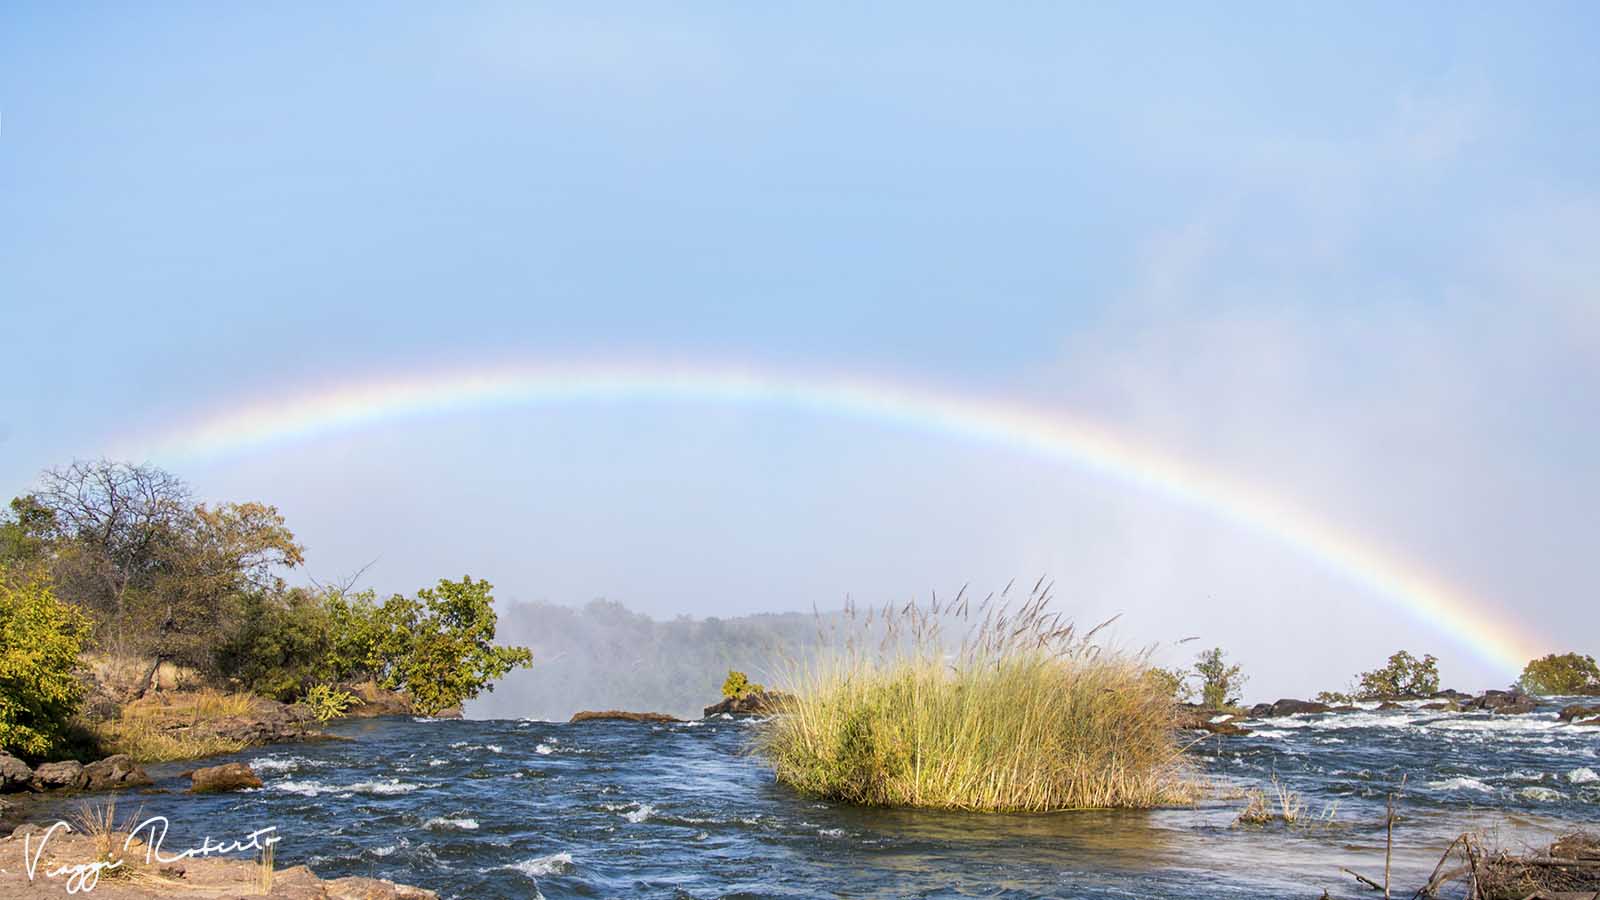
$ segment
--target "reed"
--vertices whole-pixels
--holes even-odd
[[[1004,592],[973,605],[962,593],[951,604],[847,611],[846,619],[861,626],[842,647],[786,669],[785,698],[758,738],[758,749],[774,768],[777,780],[811,796],[857,804],[983,811],[1041,811],[1159,806],[1192,801],[1196,790],[1176,736],[1173,698],[1148,673],[1147,657],[1111,651],[1093,642],[1099,627],[1083,635],[1049,608],[1050,587],[1042,581],[1015,607]],[[945,633],[953,627],[963,632],[958,646]]]

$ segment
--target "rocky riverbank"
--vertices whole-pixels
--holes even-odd
[[[161,855],[147,854],[150,846],[123,833],[70,833],[31,824],[22,826],[0,841],[0,898],[40,898],[64,895],[75,886],[101,900],[143,900],[168,897],[229,898],[264,896],[286,900],[436,900],[435,892],[384,880],[356,877],[325,880],[303,865],[274,871],[270,859],[189,858],[163,863],[183,852],[171,846],[158,847]]]
[[[1298,715],[1341,714],[1411,708],[1427,711],[1460,713],[1481,712],[1497,715],[1524,715],[1534,712],[1547,701],[1518,691],[1489,690],[1476,696],[1453,690],[1446,690],[1424,696],[1406,695],[1362,701],[1365,705],[1353,703],[1327,703],[1287,698],[1246,708],[1213,709],[1195,704],[1180,704],[1177,716],[1178,728],[1228,736],[1250,735],[1251,730],[1238,723],[1247,720],[1266,720]],[[1600,704],[1592,705],[1573,704],[1561,708],[1557,715],[1557,720],[1576,728],[1600,728]]]

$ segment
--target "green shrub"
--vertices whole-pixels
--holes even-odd
[[[1237,706],[1240,702],[1240,695],[1247,680],[1238,664],[1229,666],[1225,661],[1226,653],[1221,647],[1201,652],[1193,669],[1201,680],[1201,695],[1203,706],[1212,709],[1222,709]]]
[[[1600,668],[1593,657],[1576,653],[1552,654],[1529,662],[1516,685],[1529,693],[1547,695],[1600,695]]]
[[[306,706],[318,721],[324,723],[343,716],[356,699],[351,692],[339,689],[327,684],[319,684],[310,688],[300,702]]]
[[[742,699],[753,694],[765,693],[764,685],[750,682],[746,674],[740,671],[729,670],[728,675],[722,686],[722,694],[725,698],[736,699]]]
[[[1160,692],[1180,703],[1187,703],[1193,698],[1194,689],[1189,683],[1190,671],[1179,668],[1168,668],[1152,667],[1146,670],[1145,675]]]
[[[28,568],[0,564],[0,749],[31,757],[42,757],[57,747],[66,735],[67,725],[82,696],[83,685],[76,676],[77,658],[91,626],[86,616],[75,607],[58,600],[41,572]]]
[[[533,659],[528,648],[493,645],[497,621],[489,582],[465,577],[460,581],[441,580],[435,588],[419,590],[415,599],[395,594],[377,610],[367,663],[377,675],[383,688],[406,691],[418,712],[431,716],[478,695],[483,690],[492,690],[492,682],[517,667],[530,665]]]
[[[1141,660],[1104,651],[1044,610],[1047,594],[1037,592],[1018,610],[993,609],[953,656],[940,638],[937,617],[908,606],[890,620],[890,632],[911,640],[887,639],[876,653],[859,650],[865,641],[796,669],[783,688],[793,694],[760,734],[758,745],[780,781],[810,796],[858,804],[997,811],[1042,811],[1080,808],[1151,807],[1190,799],[1192,787],[1175,736],[1173,699]]]
[[[1402,696],[1428,696],[1439,691],[1440,683],[1436,657],[1428,653],[1420,660],[1406,651],[1402,650],[1392,654],[1384,667],[1364,673],[1359,676],[1358,698],[1365,700],[1381,699]]]

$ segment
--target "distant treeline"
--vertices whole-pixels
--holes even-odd
[[[611,601],[594,601],[580,608],[544,603],[509,603],[500,607],[499,637],[533,649],[534,668],[511,673],[499,682],[494,693],[481,696],[467,710],[475,717],[526,717],[560,720],[581,709],[624,709],[698,716],[703,707],[721,699],[720,687],[731,669],[746,672],[756,681],[781,682],[783,660],[802,659],[827,639],[824,635],[840,614],[785,613],[722,618],[656,620]]]

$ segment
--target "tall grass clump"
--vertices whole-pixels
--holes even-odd
[[[1097,628],[1083,635],[1049,608],[1050,587],[1041,582],[1014,608],[1004,593],[974,606],[962,595],[942,611],[937,603],[846,613],[860,629],[841,646],[812,660],[792,665],[779,713],[765,725],[757,747],[774,768],[777,779],[807,795],[855,804],[991,811],[1039,811],[1160,806],[1192,800],[1195,792],[1176,734],[1173,697],[1148,672],[1146,656],[1118,653],[1093,643]],[[945,631],[961,630],[959,646]]]

